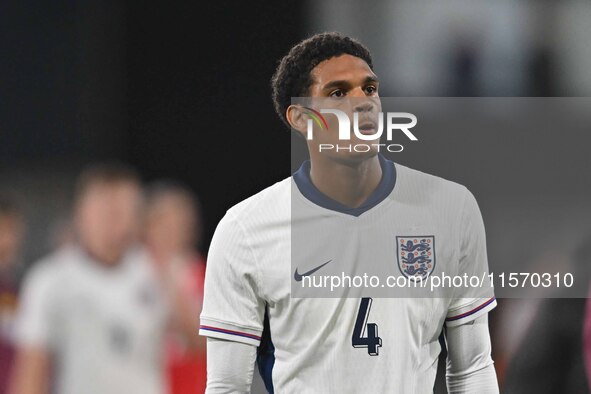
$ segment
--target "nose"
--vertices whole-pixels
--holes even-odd
[[[363,98],[354,98],[354,112],[360,112],[358,113],[367,112],[371,112],[373,111],[375,107],[375,103],[369,98],[365,97]]]

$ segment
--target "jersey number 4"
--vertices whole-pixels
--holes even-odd
[[[360,305],[352,337],[352,346],[356,348],[367,348],[369,356],[377,356],[379,353],[379,349],[382,345],[382,340],[378,335],[378,326],[374,323],[367,323],[372,301],[372,298],[361,298]]]

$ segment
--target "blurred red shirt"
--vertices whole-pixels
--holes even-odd
[[[0,275],[0,393],[4,393],[8,392],[8,387],[12,363],[14,358],[15,350],[14,344],[12,339],[14,319],[17,303],[17,287],[14,281],[10,278],[6,276]]]
[[[172,394],[200,394],[205,393],[207,372],[206,371],[206,356],[205,351],[199,352],[191,351],[173,338],[168,339],[166,346],[167,366],[167,372],[169,384],[169,392]],[[203,291],[205,272],[205,263],[203,259],[199,258],[196,262],[192,263],[190,271],[191,272],[189,285],[187,286],[192,296],[201,301],[203,298]]]

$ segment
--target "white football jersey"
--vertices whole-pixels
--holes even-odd
[[[55,392],[67,394],[90,393],[165,393],[161,362],[162,338],[167,322],[168,309],[149,262],[147,254],[141,249],[131,249],[117,267],[105,267],[94,261],[80,247],[67,247],[55,252],[34,266],[25,281],[22,303],[18,312],[16,332],[18,342],[23,346],[40,346],[49,350],[55,359]]]
[[[301,286],[302,277],[341,272],[360,274],[364,270],[381,270],[395,276],[419,279],[445,272],[450,275],[488,273],[484,228],[476,200],[464,186],[390,162],[380,156],[383,177],[375,191],[360,208],[347,208],[321,194],[309,179],[310,162],[305,163],[294,176],[277,183],[230,209],[219,224],[212,241],[207,262],[204,303],[201,318],[201,335],[246,343],[259,347],[259,368],[268,389],[281,393],[428,393],[433,391],[440,347],[438,339],[444,325],[464,324],[493,309],[497,303],[492,294],[476,298],[471,294],[451,287],[436,297],[424,298],[351,297],[346,291],[337,297],[294,296],[294,286]],[[389,264],[359,266],[358,261],[377,259]],[[336,247],[330,243],[336,228],[342,228]]]

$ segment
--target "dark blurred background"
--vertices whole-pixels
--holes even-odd
[[[184,2],[164,6],[142,2],[98,1],[79,2],[73,1],[45,2],[5,2],[0,6],[1,46],[0,75],[2,98],[0,125],[0,159],[2,180],[27,195],[32,215],[45,218],[43,225],[66,209],[71,179],[84,164],[109,158],[124,160],[139,168],[146,180],[172,176],[192,186],[199,195],[205,208],[205,239],[209,239],[218,221],[228,207],[272,182],[289,175],[289,135],[275,115],[270,97],[269,81],[278,60],[290,45],[303,36],[303,6],[296,2],[259,6],[242,2]],[[29,260],[43,252],[43,239],[28,254]],[[235,173],[237,163],[248,163],[239,167],[245,170]],[[255,131],[246,125],[259,124]]]
[[[383,1],[181,2],[87,1],[5,1],[0,6],[0,186],[21,195],[29,223],[20,265],[24,268],[51,248],[60,224],[67,220],[73,179],[86,164],[111,158],[120,159],[137,167],[146,181],[161,178],[175,178],[189,185],[200,196],[204,218],[204,253],[219,219],[230,206],[290,174],[290,135],[274,113],[268,83],[278,61],[294,43],[315,32],[337,30],[361,39],[373,52],[375,68],[383,83],[382,96],[590,96],[591,84],[591,2],[584,0],[544,1],[424,1],[401,0]],[[591,233],[586,152],[589,136],[580,136],[576,158],[560,165],[581,175],[572,191],[539,187],[529,196],[516,196],[494,184],[503,180],[483,180],[478,170],[483,169],[494,178],[494,163],[502,162],[514,152],[483,148],[470,166],[458,165],[456,158],[441,155],[431,160],[410,159],[401,163],[466,184],[477,196],[487,225],[490,258],[510,258],[517,245],[504,242],[532,229],[543,236],[528,263],[544,265],[570,261],[573,253]],[[498,372],[503,383],[510,360],[537,315],[538,302],[513,303],[491,315]],[[531,150],[523,152],[522,162],[534,169],[553,165],[553,144],[560,143],[560,136],[538,140],[532,134]],[[537,248],[556,236],[565,241],[560,248]]]

